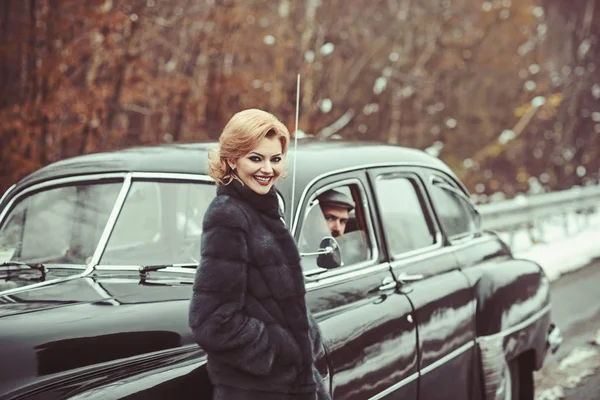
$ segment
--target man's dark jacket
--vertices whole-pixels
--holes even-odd
[[[243,398],[259,398],[260,391],[293,395],[299,395],[303,398],[317,398],[313,394],[319,392],[319,398],[329,398],[314,367],[314,354],[322,349],[318,327],[307,310],[305,300],[305,285],[296,244],[281,219],[276,191],[273,187],[267,195],[260,195],[235,180],[229,184],[218,187],[216,196],[204,216],[201,249],[201,261],[196,275],[190,309],[189,322],[196,341],[208,354],[208,373],[214,385],[248,390],[248,395]]]

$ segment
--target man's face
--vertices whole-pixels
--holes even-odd
[[[344,234],[349,217],[349,212],[346,208],[333,206],[323,205],[322,210],[330,231],[333,237],[338,237]]]

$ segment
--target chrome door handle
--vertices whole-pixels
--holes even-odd
[[[398,275],[397,279],[400,283],[404,284],[405,283],[417,281],[424,279],[424,277],[422,274],[410,275],[406,273],[401,273],[403,274]]]
[[[378,290],[381,291],[387,291],[395,289],[397,286],[397,282],[391,277],[387,277],[383,279],[381,286],[379,286]]]

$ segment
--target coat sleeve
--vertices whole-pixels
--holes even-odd
[[[322,338],[322,334],[318,323],[310,311],[311,310],[307,310],[310,332],[310,336],[312,348],[313,360],[314,361],[312,370],[313,372],[313,378],[317,386],[317,400],[331,400],[328,384],[324,380],[320,373],[316,367],[316,362],[321,358],[326,356],[324,343]]]
[[[201,261],[196,274],[190,308],[189,323],[196,341],[212,358],[254,374],[264,375],[270,372],[274,363],[275,351],[269,337],[269,329],[263,321],[245,315],[243,308],[247,282],[247,271],[249,256],[246,230],[240,225],[240,218],[245,219],[244,214],[234,213],[219,215],[205,215],[205,220],[201,246]]]

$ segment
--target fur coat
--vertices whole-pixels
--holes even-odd
[[[189,314],[189,323],[196,341],[208,354],[208,372],[212,382],[221,391],[227,387],[236,392],[235,397],[245,399],[264,398],[259,393],[267,392],[282,399],[329,399],[314,362],[316,354],[323,351],[318,326],[307,309],[305,301],[305,288],[299,254],[294,240],[282,221],[279,211],[277,195],[273,187],[267,195],[260,195],[235,180],[228,184],[217,188],[217,195],[205,213],[201,245],[201,261],[196,274]]]

